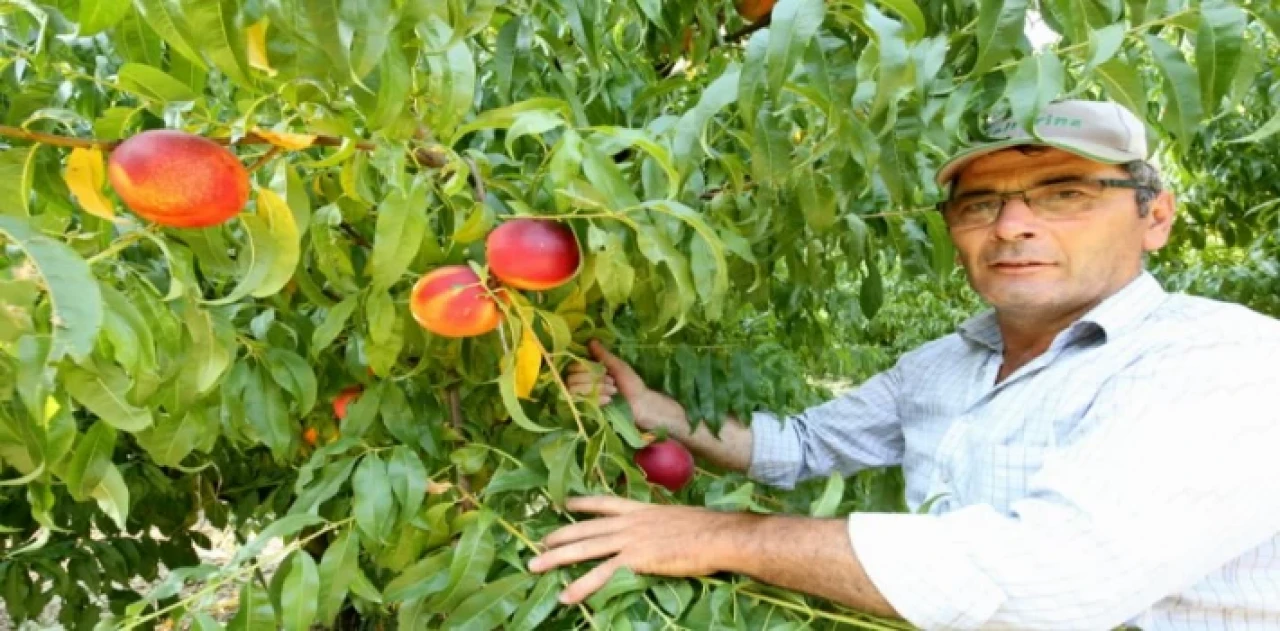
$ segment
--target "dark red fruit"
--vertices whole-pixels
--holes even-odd
[[[692,455],[682,444],[674,440],[666,440],[652,443],[638,451],[635,456],[635,462],[644,472],[648,481],[665,487],[673,492],[679,491],[692,479],[695,467]]]

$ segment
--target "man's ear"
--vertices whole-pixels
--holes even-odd
[[[1167,243],[1176,215],[1176,201],[1175,196],[1170,190],[1164,190],[1159,193],[1156,198],[1151,201],[1149,211],[1144,220],[1146,224],[1143,240],[1144,251],[1154,251],[1159,249]]]

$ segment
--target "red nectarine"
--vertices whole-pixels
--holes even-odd
[[[344,389],[336,396],[333,402],[333,409],[336,417],[340,420],[345,419],[348,407],[358,396],[363,390],[358,386],[353,386]]]
[[[109,179],[114,189],[128,208],[145,219],[171,227],[196,228],[217,225],[236,215],[247,204],[250,188],[248,171],[228,149],[206,138],[177,130],[160,129],[145,131],[129,138],[112,150],[107,167]]]
[[[580,267],[581,255],[576,237],[570,228],[553,220],[527,218],[520,218],[505,222],[489,234],[486,241],[487,258],[490,272],[504,283],[515,288],[530,290],[548,290],[564,284],[576,275]]]
[[[681,443],[669,439],[652,443],[638,451],[635,456],[635,462],[645,474],[648,481],[661,485],[674,492],[679,491],[692,479],[695,467],[692,455]]]
[[[484,288],[478,275],[467,265],[452,265],[435,269],[418,280],[412,290],[410,304],[412,315],[419,324],[432,333],[447,337],[466,337],[482,335],[496,329],[501,321],[501,310]]]

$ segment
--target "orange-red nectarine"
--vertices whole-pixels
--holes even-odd
[[[545,290],[557,287],[571,280],[579,271],[581,255],[576,237],[570,228],[553,220],[526,218],[509,220],[492,231],[486,239],[486,251],[490,273],[511,287],[529,290]]]
[[[496,329],[501,321],[501,310],[482,285],[479,276],[467,265],[452,265],[435,269],[418,280],[412,290],[410,302],[411,312],[417,322],[427,330],[444,337],[466,337],[482,335]]]
[[[107,167],[109,179],[114,189],[128,208],[145,219],[171,227],[196,228],[217,225],[236,215],[247,204],[250,188],[248,171],[228,149],[206,138],[177,130],[158,129],[142,132],[125,140],[111,152]]]

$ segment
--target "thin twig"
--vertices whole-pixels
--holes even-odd
[[[457,432],[461,433],[463,423],[460,400],[460,393],[458,384],[452,384],[446,388],[446,398],[449,411],[450,426]],[[464,495],[460,506],[464,512],[476,509],[476,503],[471,493],[471,486],[469,477],[460,471],[457,484],[459,491]]]

